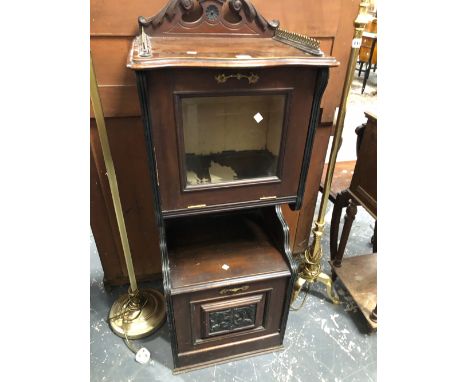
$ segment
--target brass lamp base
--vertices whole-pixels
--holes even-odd
[[[300,292],[303,288],[306,283],[311,284],[315,282],[319,282],[325,285],[327,289],[327,293],[329,298],[333,304],[339,304],[340,302],[339,298],[334,290],[332,280],[330,276],[323,272],[321,272],[314,278],[308,278],[306,279],[304,274],[300,272],[296,280],[294,285],[292,294],[291,303],[295,301],[299,295]]]
[[[299,310],[303,305],[307,295],[305,295],[301,305],[297,308],[292,307],[293,302],[297,299],[304,286],[307,285],[306,294],[309,289],[310,283],[319,282],[325,285],[327,289],[327,293],[329,298],[333,304],[340,304],[339,297],[338,297],[333,287],[333,282],[330,276],[321,271],[321,262],[322,254],[321,241],[320,241],[324,224],[322,223],[315,222],[314,239],[312,257],[308,248],[304,253],[305,261],[300,265],[297,278],[294,284],[291,301],[291,306],[292,310]]]
[[[110,310],[109,317],[109,324],[113,332],[120,337],[130,339],[138,339],[146,337],[153,333],[164,323],[166,316],[164,304],[164,297],[160,292],[154,289],[144,289],[133,293],[130,292],[122,295],[115,301]]]

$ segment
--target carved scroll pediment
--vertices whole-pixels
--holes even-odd
[[[164,8],[154,16],[147,18],[140,16],[138,20],[140,26],[148,36],[166,36],[186,34],[195,35],[232,35],[250,37],[272,37],[279,25],[278,21],[267,21],[256,9],[249,0],[170,0]]]

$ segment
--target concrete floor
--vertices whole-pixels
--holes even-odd
[[[102,281],[103,273],[94,241],[91,234],[90,247],[91,256],[90,289],[90,323],[91,381],[109,381],[113,382],[198,381],[202,382],[215,381],[324,381],[342,382],[376,381],[377,357],[377,333],[370,333],[365,319],[350,296],[338,280],[335,286],[341,301],[341,305],[333,305],[326,298],[325,288],[320,285],[312,286],[302,310],[290,312],[282,351],[258,356],[174,376],[171,371],[172,365],[169,334],[167,324],[150,337],[135,342],[136,346],[146,346],[151,353],[150,364],[142,365],[134,361],[134,356],[121,339],[113,334],[105,322],[111,305],[126,288],[116,288],[108,294],[104,289]],[[355,142],[354,128],[365,121],[361,111],[376,103],[376,74],[371,74],[364,96],[360,95],[361,79],[354,80],[345,129],[348,133],[349,141]],[[351,256],[372,252],[371,238],[375,221],[359,206],[358,211],[344,256]],[[323,240],[323,269],[329,275],[329,224],[333,205],[329,203]],[[155,287],[162,291],[161,282],[139,285]],[[360,106],[357,112],[353,104]],[[320,202],[319,198],[316,211]]]

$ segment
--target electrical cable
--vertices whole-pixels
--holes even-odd
[[[130,322],[137,319],[140,316],[143,309],[146,305],[148,300],[137,293],[132,293],[130,290],[128,295],[122,304],[121,312],[120,313],[108,318],[108,323],[114,320],[121,319],[125,322]],[[139,350],[134,347],[133,346],[127,336],[124,325],[122,326],[124,337],[124,341],[127,346],[132,352],[136,354]]]
[[[310,287],[310,283],[306,282],[307,286],[306,291],[304,291],[304,296],[302,301],[299,307],[293,307],[291,304],[290,311],[297,311],[301,309],[304,305],[308,295]],[[303,288],[303,286],[301,286],[301,290],[298,292],[300,293]]]

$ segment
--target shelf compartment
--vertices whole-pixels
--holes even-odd
[[[290,275],[289,268],[282,254],[277,248],[262,222],[262,217],[255,211],[248,210],[244,213],[214,214],[193,216],[189,218],[182,217],[167,220],[166,225],[167,246],[169,255],[172,292],[176,294],[186,289],[214,287],[236,283],[239,278],[254,280],[265,274],[284,276]]]

